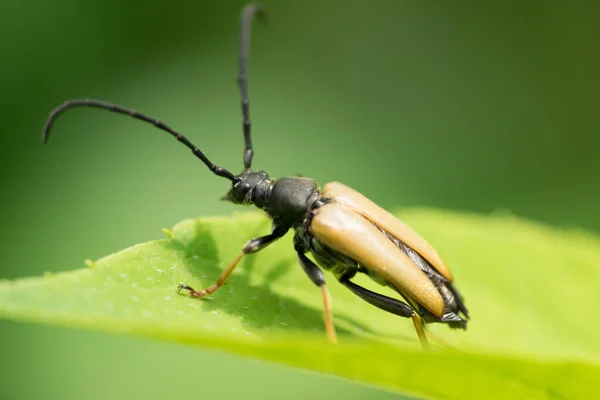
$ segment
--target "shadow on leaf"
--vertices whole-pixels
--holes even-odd
[[[247,329],[260,330],[301,330],[321,332],[325,335],[322,311],[308,306],[296,300],[274,292],[271,288],[271,284],[290,272],[294,265],[293,261],[282,261],[272,267],[267,271],[262,284],[252,284],[251,279],[257,258],[250,254],[242,260],[224,286],[207,298],[200,300],[205,311],[219,310],[227,314],[240,316]],[[216,282],[222,271],[222,266],[227,264],[232,260],[220,260],[218,250],[210,228],[196,222],[193,226],[194,233],[187,232],[184,238],[175,238],[168,243],[170,247],[186,255],[185,266],[207,286]],[[334,319],[342,320],[366,333],[374,333],[369,327],[345,316],[334,314]],[[339,334],[351,334],[348,330],[338,326],[337,329]],[[315,287],[314,295],[320,297],[320,291]]]

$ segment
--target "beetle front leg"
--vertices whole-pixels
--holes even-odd
[[[347,279],[341,278],[340,282],[358,296],[367,302],[383,310],[402,317],[411,318],[413,322],[422,346],[424,348],[430,348],[420,316],[408,304],[393,298],[376,293],[354,283]]]
[[[333,321],[330,296],[326,286],[324,275],[320,268],[313,262],[301,251],[297,250],[298,257],[301,265],[304,271],[315,285],[316,285],[321,289],[323,301],[323,309],[325,325],[327,336],[330,342],[337,343],[337,338],[335,328]]]
[[[241,252],[220,275],[216,283],[203,290],[197,291],[188,285],[184,284],[178,286],[177,291],[186,290],[188,291],[191,297],[202,298],[214,292],[225,283],[239,262],[245,255],[254,253],[261,250],[285,235],[289,229],[280,225],[275,225],[271,234],[256,238],[251,240],[246,243]]]

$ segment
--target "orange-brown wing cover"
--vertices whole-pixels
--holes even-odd
[[[401,293],[411,298],[439,317],[443,315],[444,301],[432,282],[395,244],[364,217],[358,214],[352,209],[344,205],[336,203],[329,203],[318,209],[311,222],[310,230],[314,237],[326,246],[353,259],[363,266],[377,273],[393,286]]]
[[[360,193],[349,187],[337,182],[331,182],[324,186],[323,191],[323,197],[334,199],[337,202],[345,205],[373,222],[408,245],[417,252],[430,263],[432,267],[449,281],[454,281],[451,272],[434,248],[423,238],[408,226],[386,210],[382,208]]]

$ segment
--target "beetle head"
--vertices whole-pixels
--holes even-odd
[[[229,201],[235,204],[251,204],[254,192],[260,185],[261,189],[265,183],[267,187],[270,181],[268,174],[263,171],[253,172],[249,170],[246,170],[239,175],[238,175],[232,183],[232,187],[222,199],[223,200]]]

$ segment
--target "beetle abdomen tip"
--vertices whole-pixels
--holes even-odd
[[[456,314],[452,312],[445,312],[440,321],[448,324],[450,328],[455,329],[459,329],[466,330],[467,326],[467,321],[463,319],[459,316]]]

